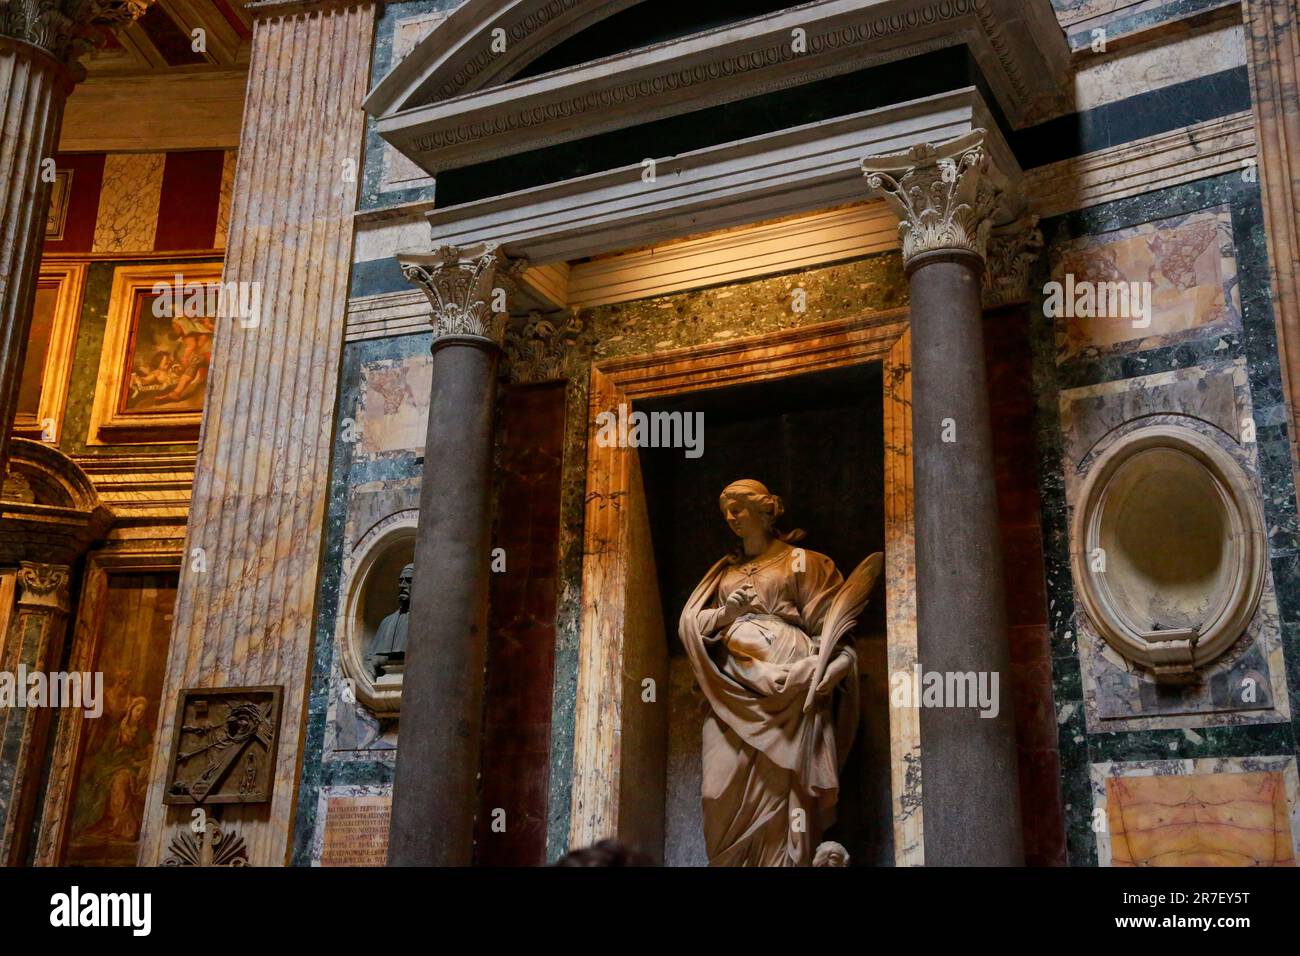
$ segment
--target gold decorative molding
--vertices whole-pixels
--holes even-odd
[[[869,188],[880,193],[899,218],[899,229],[905,265],[924,253],[961,250],[985,259],[992,220],[1001,193],[990,177],[990,158],[984,146],[985,130],[977,129],[966,135],[938,145],[922,143],[912,147],[906,154],[865,158],[861,163]]]
[[[55,300],[47,347],[40,373],[40,394],[35,414],[17,411],[13,427],[14,435],[57,444],[62,433],[64,415],[76,344],[76,335],[83,301],[88,265],[84,262],[46,263],[42,262],[36,286],[55,289]],[[26,360],[30,362],[37,358],[29,353]]]

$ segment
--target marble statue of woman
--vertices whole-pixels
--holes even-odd
[[[850,633],[884,564],[881,553],[872,554],[845,581],[828,556],[792,546],[804,532],[778,533],[774,525],[783,512],[782,500],[757,481],[741,480],[728,485],[719,498],[723,516],[741,543],[736,553],[717,562],[695,589],[681,615],[679,629],[696,680],[710,708],[703,727],[703,812],[706,847],[710,866],[810,866],[824,830],[834,822],[840,772],[854,737],[858,720],[858,659]]]

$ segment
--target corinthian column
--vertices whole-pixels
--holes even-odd
[[[190,825],[188,812],[162,804],[179,690],[188,687],[282,685],[283,714],[270,805],[230,805],[222,810],[222,828],[244,837],[252,865],[283,865],[288,853],[319,576],[337,385],[342,349],[359,161],[365,131],[361,103],[367,87],[375,13],[371,3],[262,1],[248,5],[255,18],[223,281],[259,307],[217,320],[181,578],[141,838],[140,865],[158,865],[173,827]]]
[[[399,255],[404,274],[426,292],[432,308],[432,383],[424,458],[407,656],[389,842],[389,865],[468,865],[472,859],[486,654],[493,426],[498,361],[504,336],[506,285],[523,263],[505,259],[493,245],[468,248],[443,247],[431,254]]]
[[[1014,725],[1009,691],[1008,650],[982,327],[981,280],[998,192],[992,181],[981,130],[938,146],[918,145],[906,155],[868,158],[862,163],[869,187],[880,192],[898,215],[905,270],[910,280],[918,643],[919,662],[925,674],[974,674],[997,689],[996,716],[984,716],[973,700],[945,699],[920,711],[925,862],[929,865],[1015,865],[1023,862]]]
[[[0,473],[5,461],[29,329],[52,184],[53,161],[66,100],[76,82],[85,74],[75,60],[91,47],[90,27],[110,28],[129,21],[147,9],[148,0],[46,0],[12,1],[0,6]]]
[[[51,673],[59,669],[66,633],[66,620],[69,609],[69,570],[67,566],[21,562],[17,576],[17,603],[9,619],[0,669],[18,683],[20,676],[28,677],[14,688],[18,696],[14,707],[0,706],[0,797],[0,865],[13,866],[25,863],[28,838],[39,787],[40,769],[44,760],[45,746],[54,706],[81,703],[52,699]],[[40,685],[44,699],[28,700],[28,689]]]

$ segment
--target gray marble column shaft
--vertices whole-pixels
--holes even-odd
[[[899,215],[904,258],[910,285],[918,650],[922,673],[947,675],[972,674],[990,690],[997,679],[996,712],[946,694],[940,706],[923,706],[920,713],[922,798],[924,809],[924,857],[926,865],[1017,865],[1024,862],[1000,542],[982,328],[981,277],[997,192],[988,178],[988,159],[978,133],[937,147],[919,146],[906,156],[873,158],[863,162],[870,187],[881,191]]]
[[[477,803],[487,631],[493,431],[497,373],[505,316],[493,307],[504,300],[505,262],[491,246],[442,250],[432,255],[400,256],[406,274],[430,295],[434,329],[432,381],[421,490],[421,502],[388,853],[390,866],[465,865],[472,863],[474,823]]]

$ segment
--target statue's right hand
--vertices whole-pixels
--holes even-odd
[[[729,595],[726,600],[727,616],[733,620],[751,610],[757,598],[757,594],[752,585],[747,583],[738,588]]]

